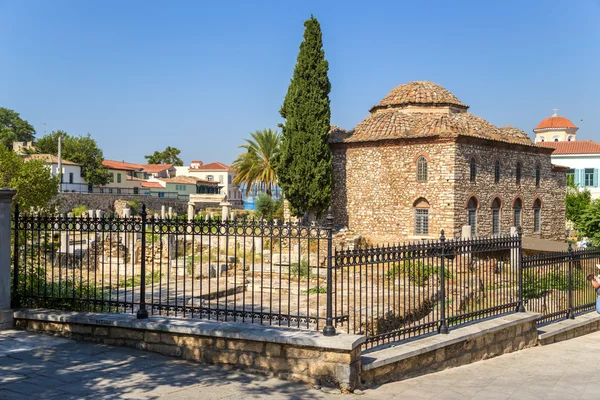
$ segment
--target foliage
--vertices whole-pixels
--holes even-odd
[[[4,146],[0,146],[0,187],[9,187],[16,190],[16,194],[14,200],[21,208],[26,210],[32,207],[45,207],[55,198],[58,193],[59,178],[51,176],[50,172],[41,160],[31,160],[26,162],[19,156]]]
[[[32,141],[36,132],[32,125],[25,120],[23,120],[17,112],[6,108],[0,107],[0,144],[4,145],[7,149],[12,149],[12,142],[17,141]]]
[[[280,200],[275,200],[267,194],[260,194],[256,201],[256,216],[260,219],[272,220],[274,219],[283,220],[283,202]]]
[[[600,246],[600,199],[593,200],[583,211],[576,226],[580,234],[585,237],[588,237],[594,246]]]
[[[572,179],[568,185],[565,201],[566,205],[566,216],[568,220],[573,221],[576,225],[580,223],[583,211],[591,204],[591,192],[587,189],[581,189],[574,185]]]
[[[130,288],[142,285],[141,284],[141,275],[136,275],[132,277],[125,280],[121,280],[118,285],[119,288]],[[154,271],[150,273],[146,273],[145,285],[150,285],[155,283],[159,283],[161,278],[163,275],[158,271]]]
[[[309,264],[307,260],[302,260],[298,263],[292,263],[290,267],[290,275],[294,276],[298,276],[299,278],[310,277],[311,273]]]
[[[556,271],[552,271],[546,274],[536,274],[529,271],[523,271],[523,298],[526,299],[538,298],[543,296],[549,291],[554,290],[567,291],[569,288],[569,278],[567,270],[560,270]],[[583,289],[588,285],[584,272],[578,269],[572,269],[572,286],[573,290],[579,290]]]
[[[85,136],[69,136],[65,131],[57,130],[43,137],[36,142],[36,148],[39,153],[58,155],[58,143],[59,137],[62,137],[62,150],[61,157],[66,160],[74,162],[81,165],[82,173],[88,183],[95,185],[104,185],[109,182],[110,176],[107,168],[102,165],[103,157],[102,151],[89,133]]]
[[[316,286],[318,287],[313,287],[303,292],[305,294],[326,294],[327,292],[327,288],[323,286]]]
[[[84,205],[78,205],[72,209],[72,212],[75,217],[80,217],[86,210],[87,212],[87,207]]]
[[[421,261],[404,261],[402,265],[397,264],[393,264],[392,268],[388,271],[387,276],[394,279],[399,275],[408,276],[409,279],[419,286],[423,286],[435,275],[441,276],[441,270],[440,266],[432,266]],[[446,268],[444,268],[445,278],[449,279],[453,278],[451,272]]]
[[[171,164],[175,166],[183,166],[183,161],[179,158],[179,154],[182,152],[178,149],[173,147],[167,146],[163,152],[156,151],[151,155],[144,156],[147,160],[149,164]]]
[[[295,68],[280,114],[286,120],[282,126],[282,142],[276,164],[276,173],[285,197],[290,203],[291,212],[296,216],[302,216],[305,212],[312,218],[319,217],[326,211],[331,202],[332,188],[332,157],[328,142],[330,126],[330,104],[329,95],[331,87],[328,77],[328,63],[325,59],[320,24],[312,15],[305,23],[304,39],[300,46]]]
[[[245,186],[246,194],[256,185],[264,187],[268,196],[272,196],[273,189],[277,184],[277,177],[274,164],[279,150],[280,142],[280,136],[278,132],[270,129],[266,129],[252,133],[251,134],[252,139],[245,139],[246,143],[239,147],[246,149],[246,152],[239,155],[232,165],[236,170],[236,175],[233,184]]]
[[[140,200],[137,199],[133,199],[127,202],[128,209],[129,207],[131,210],[132,215],[140,215],[142,210],[142,204]]]

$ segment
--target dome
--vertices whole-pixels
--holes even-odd
[[[400,85],[391,90],[378,104],[371,108],[371,112],[381,109],[394,108],[402,108],[411,105],[416,105],[437,107],[442,106],[454,106],[463,110],[467,110],[468,106],[464,104],[459,100],[450,92],[444,88],[434,83],[427,81],[416,81]]]
[[[555,113],[553,116],[546,118],[540,122],[534,131],[540,129],[578,129],[569,119],[565,117],[559,116]]]

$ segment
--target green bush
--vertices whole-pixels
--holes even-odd
[[[129,207],[131,210],[132,215],[140,215],[142,210],[142,203],[137,199],[133,199],[127,202],[128,209]]]
[[[292,276],[305,277],[310,277],[311,273],[309,264],[307,260],[301,260],[300,263],[293,263],[291,264],[290,273]]]
[[[438,266],[432,266],[421,261],[404,261],[401,265],[397,264],[393,264],[393,267],[387,272],[387,276],[393,279],[395,279],[397,275],[403,275],[408,276],[409,279],[419,286],[424,286],[433,275],[441,275],[441,268]],[[444,267],[444,271],[446,279],[451,279],[452,275],[448,269]]]
[[[260,219],[272,220],[274,219],[283,220],[283,203],[279,200],[275,200],[269,196],[265,194],[260,194],[256,201],[256,208],[255,215]]]
[[[551,290],[569,291],[569,280],[568,271],[563,270],[559,271],[552,271],[546,274],[536,274],[529,271],[523,271],[523,298],[528,299],[537,298],[541,297]],[[588,284],[584,272],[580,270],[574,269],[572,272],[572,290],[580,290],[585,288]]]
[[[303,291],[304,294],[317,294],[317,293],[321,294],[325,294],[327,293],[327,289],[326,287],[322,287],[318,286],[320,287],[313,287],[307,290]]]
[[[84,205],[78,205],[72,209],[72,212],[75,217],[79,217],[83,214],[82,213],[87,211],[87,207]]]

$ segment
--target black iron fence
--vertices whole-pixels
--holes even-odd
[[[367,335],[367,347],[427,334],[447,332],[450,327],[509,312],[529,310],[541,313],[540,324],[592,309],[597,295],[585,276],[598,272],[595,265],[600,262],[600,248],[523,257],[521,235],[463,240],[440,238],[436,241],[349,249],[335,248],[330,214],[321,226],[259,221],[250,219],[202,220],[161,219],[147,216],[144,207],[142,215],[128,218],[71,217],[20,213],[16,209],[13,220],[13,307],[51,308],[81,311],[136,313],[140,319],[152,315],[165,315],[283,326],[319,330],[330,336],[337,331]]]
[[[600,263],[600,248],[583,249],[574,251],[570,245],[567,251],[542,254],[523,258],[523,297],[526,308],[531,311],[543,314],[538,323],[543,324],[567,318],[574,318],[577,313],[591,310],[595,308],[597,294],[587,278],[591,275],[595,278],[600,275],[600,271],[597,267]]]
[[[520,255],[520,236],[512,236],[466,240],[446,240],[442,234],[440,240],[418,243],[349,250],[335,251],[335,281],[334,309],[338,315],[344,315],[343,323],[339,328],[351,333],[366,334],[368,345],[377,345],[434,332],[447,333],[448,327],[506,312],[516,311],[519,305],[519,285],[518,262]]]

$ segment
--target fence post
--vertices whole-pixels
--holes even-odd
[[[18,224],[19,218],[19,209],[18,204],[15,204],[14,221],[14,246],[13,253],[14,257],[13,276],[13,282],[12,301],[11,308],[15,309],[21,307],[20,300],[20,295],[18,290],[19,274],[19,228]]]
[[[336,334],[336,330],[333,324],[333,285],[332,278],[333,280],[332,267],[333,269],[332,260],[333,255],[332,252],[332,240],[333,218],[330,207],[326,217],[327,243],[327,301],[326,324],[323,330],[323,336],[333,336]]]
[[[145,283],[146,273],[146,234],[145,236],[146,231],[147,213],[145,204],[142,205],[141,221],[142,225],[141,230],[142,237],[141,238],[141,258],[140,262],[141,264],[140,291],[140,301],[139,308],[137,312],[137,319],[148,319],[148,313],[146,309],[145,289],[146,281]]]
[[[11,262],[11,209],[12,199],[16,193],[16,190],[2,188],[0,191],[0,330],[5,329],[11,329],[13,326],[13,313],[10,308],[11,306],[11,282],[10,278]]]
[[[444,230],[442,229],[440,233],[441,255],[441,266],[440,277],[441,281],[440,294],[440,302],[441,306],[440,315],[440,325],[437,331],[441,334],[449,334],[449,329],[447,324],[446,315],[446,298],[445,289],[446,285],[445,278],[445,243],[446,239],[444,235]]]
[[[570,242],[568,245],[568,255],[569,259],[568,263],[568,283],[569,287],[568,298],[568,306],[567,319],[575,319],[575,314],[573,308],[573,301],[572,297],[573,293],[572,278],[573,254],[572,244]]]
[[[518,297],[518,301],[517,312],[526,312],[523,302],[523,265],[522,242],[522,229],[521,225],[517,225],[518,249],[518,254],[517,258],[518,266],[517,264],[518,276],[518,291],[519,289]]]

